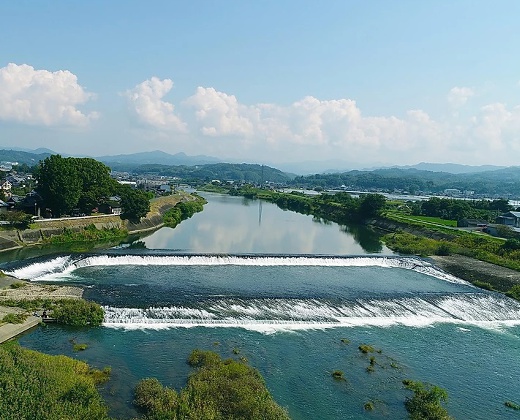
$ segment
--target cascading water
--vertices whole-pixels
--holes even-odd
[[[71,281],[88,286],[87,292],[105,306],[105,327],[131,329],[155,329],[198,326],[227,328],[234,327],[264,332],[357,326],[380,326],[403,325],[417,327],[441,323],[471,324],[486,327],[520,324],[520,304],[499,294],[480,290],[418,258],[365,256],[353,257],[291,255],[237,255],[91,254],[87,255],[70,255],[22,263],[7,270],[7,274],[36,281]],[[375,279],[364,281],[359,271],[369,269],[375,274]]]

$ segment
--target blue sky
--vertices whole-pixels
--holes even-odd
[[[300,161],[342,161],[353,167],[386,164],[413,164],[421,161],[478,164],[517,165],[520,154],[520,2],[515,0],[481,1],[414,0],[410,1],[363,0],[313,1],[268,0],[186,1],[4,1],[0,1],[0,146],[47,147],[62,153],[98,156],[160,149],[170,153],[204,154],[226,159],[273,164]]]

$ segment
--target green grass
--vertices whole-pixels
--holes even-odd
[[[95,225],[92,224],[77,231],[69,228],[64,228],[62,234],[52,236],[44,241],[45,243],[56,244],[83,242],[105,241],[124,238],[128,236],[128,232],[126,229],[110,228],[97,229]]]
[[[400,219],[404,219],[412,221],[432,223],[450,227],[457,227],[457,220],[448,220],[437,217],[421,216],[410,215],[406,215],[398,213],[394,213],[396,217]]]
[[[27,318],[27,314],[21,314],[9,313],[2,318],[1,322],[4,323],[16,324],[20,324],[24,323]]]
[[[97,378],[94,372],[86,363],[63,356],[51,356],[22,348],[15,342],[10,342],[0,345],[0,411],[2,420],[36,419],[43,420],[65,419],[72,420],[94,419],[108,420],[108,410],[96,388]]]

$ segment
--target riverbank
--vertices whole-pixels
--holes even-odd
[[[469,257],[460,255],[439,256],[435,255],[430,257],[437,266],[443,270],[455,276],[474,284],[478,285],[484,283],[491,285],[493,289],[504,292],[506,292],[516,285],[520,284],[520,272],[493,264],[482,261]]]
[[[22,308],[2,305],[8,301],[50,300],[63,299],[81,299],[84,290],[78,287],[37,284],[7,276],[0,277],[0,343],[7,341],[37,326],[42,321],[41,312],[38,317]],[[26,318],[22,323],[2,323],[1,321],[5,316],[10,314],[18,315]]]
[[[158,229],[164,225],[163,214],[180,202],[191,200],[189,193],[180,192],[173,195],[159,197],[151,201],[149,214],[138,222],[123,220],[117,215],[100,215],[54,219],[35,220],[30,229],[20,230],[15,229],[5,230],[0,230],[0,252],[18,249],[28,246],[41,245],[51,241],[55,238],[68,234],[80,234],[87,228],[93,228],[100,230],[119,232],[119,237],[123,238],[129,235],[145,233]]]

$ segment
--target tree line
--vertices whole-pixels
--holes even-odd
[[[486,200],[478,200],[472,201],[432,197],[426,201],[420,201],[410,204],[411,208],[412,214],[425,216],[436,217],[448,220],[477,219],[489,222],[494,222],[497,216],[514,209],[509,204],[508,200],[504,199]]]

